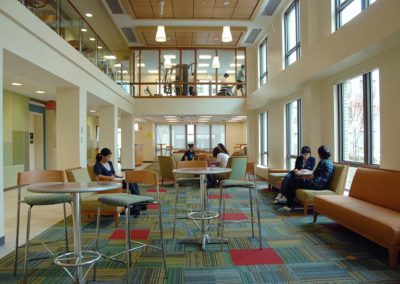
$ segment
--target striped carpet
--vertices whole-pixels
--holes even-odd
[[[221,253],[219,244],[208,245],[207,250],[203,252],[198,245],[180,243],[180,239],[199,235],[199,231],[192,221],[181,219],[177,221],[176,240],[172,239],[172,235],[175,194],[172,185],[164,185],[161,197],[168,271],[165,279],[160,251],[147,247],[140,253],[133,253],[134,264],[131,269],[131,283],[196,283],[224,283],[228,284],[243,283],[400,283],[400,267],[395,270],[387,269],[387,253],[385,249],[352,232],[322,216],[319,217],[317,224],[312,224],[312,215],[304,217],[301,209],[286,215],[279,214],[271,204],[274,194],[265,190],[267,186],[264,182],[259,182],[259,191],[263,241],[264,251],[257,250],[258,240],[251,237],[251,224],[243,222],[226,224],[225,236],[229,238],[229,243]],[[64,271],[52,263],[50,259],[30,261],[28,283],[72,283]],[[157,216],[157,209],[149,209],[140,217],[132,220],[133,238],[144,241],[152,245],[160,245],[160,234]],[[100,247],[103,254],[109,255],[124,249],[124,216],[120,216],[120,228],[116,229],[112,218],[104,217],[101,222]],[[88,283],[125,283],[126,275],[125,264],[102,259],[97,266],[97,281],[91,281],[91,271]],[[242,214],[250,218],[248,195],[246,190],[236,189],[227,194],[227,211],[235,216]],[[22,283],[23,252],[19,259],[19,271],[17,277],[12,277],[13,253],[0,260],[0,283]],[[179,192],[178,208],[199,208],[199,190],[188,188]],[[35,242],[63,239],[63,226],[61,222],[36,237]],[[85,249],[94,249],[95,222],[84,223],[82,230],[82,239]],[[31,256],[38,257],[46,255],[42,246],[37,246],[31,249]],[[55,253],[63,253],[63,242],[48,245]],[[212,209],[218,209],[218,199],[211,197],[208,202]],[[155,194],[149,189],[141,186],[142,194]],[[217,226],[210,225],[211,236],[216,236]],[[216,189],[209,189],[210,196],[220,192]],[[249,259],[251,265],[241,264]],[[72,230],[70,236],[72,244]]]

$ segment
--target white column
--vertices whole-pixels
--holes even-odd
[[[118,160],[117,137],[118,120],[118,116],[117,107],[113,105],[108,106],[100,107],[99,116],[99,152],[103,148],[109,148],[113,154],[112,157],[112,161],[116,169]]]
[[[56,113],[56,139],[57,169],[64,169],[81,166],[82,167],[86,167],[87,163],[87,144],[86,140],[87,116],[87,95],[86,91],[76,87],[69,88],[57,88]]]
[[[3,174],[4,176],[3,165],[3,149],[1,149],[0,154],[0,210],[0,245],[3,245],[5,241],[4,215],[4,205],[3,207],[4,201],[4,182]],[[4,93],[3,95],[4,90],[3,83],[3,49],[0,45],[0,94],[1,92],[0,99],[0,114],[1,112],[0,119],[0,142],[2,146],[4,144],[3,137],[3,99]]]
[[[120,120],[121,130],[121,169],[135,169],[135,137],[134,124],[133,115],[129,114],[127,115],[123,115]]]

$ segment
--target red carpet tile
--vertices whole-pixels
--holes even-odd
[[[150,209],[158,209],[159,207],[159,205],[157,204],[147,204],[147,208]]]
[[[282,260],[276,252],[271,248],[265,248],[261,250],[259,249],[247,249],[231,250],[229,251],[234,265],[254,265],[277,264],[283,264]]]
[[[231,221],[234,220],[246,220],[249,218],[243,213],[225,213],[224,217],[223,215],[224,220],[228,221],[231,220]]]
[[[208,199],[219,199],[220,197],[220,195],[218,194],[210,194],[209,196],[208,194]],[[224,193],[223,198],[227,199],[231,199],[233,197],[229,194],[225,194]]]
[[[156,193],[156,189],[154,188],[150,188],[146,190],[146,192],[151,193]],[[165,188],[159,188],[159,192],[162,193],[163,193],[167,192],[167,189]]]
[[[134,240],[145,240],[148,238],[150,231],[151,230],[143,229],[133,229],[135,230],[131,230],[131,239]],[[120,239],[124,240],[125,238],[125,230],[123,229],[118,229],[113,232],[113,234],[108,238],[111,240],[120,240]]]

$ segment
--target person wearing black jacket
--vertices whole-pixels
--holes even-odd
[[[278,204],[287,202],[286,201],[285,193],[284,191],[287,186],[296,176],[299,172],[301,169],[313,170],[315,165],[315,158],[311,156],[311,148],[308,146],[303,146],[301,150],[301,155],[296,158],[295,164],[295,168],[286,175],[283,180],[281,185],[281,189],[273,202],[273,204]]]

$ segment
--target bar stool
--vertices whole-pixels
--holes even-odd
[[[258,199],[257,186],[256,169],[256,165],[253,164],[253,182],[245,180],[239,180],[227,179],[220,182],[221,191],[220,192],[220,200],[222,200],[222,214],[221,211],[221,204],[219,210],[221,218],[220,222],[221,238],[221,251],[223,251],[223,245],[225,222],[225,216],[226,200],[227,199],[223,198],[224,191],[232,190],[236,188],[247,188],[249,191],[249,198],[250,204],[251,220],[250,220],[252,228],[252,236],[254,239],[254,223],[256,222],[254,217],[253,202],[253,196],[252,192],[254,189],[254,202],[256,207],[259,238],[259,245],[262,250],[262,240],[261,231],[260,216]],[[242,223],[247,221],[240,220],[238,222]],[[233,220],[229,222],[234,222]]]
[[[36,259],[28,259],[30,230],[31,216],[32,207],[40,205],[46,205],[63,204],[64,222],[64,230],[66,247],[66,251],[69,251],[67,226],[66,223],[66,209],[65,204],[68,203],[72,206],[72,196],[69,194],[42,194],[25,196],[24,199],[21,199],[21,193],[22,187],[37,183],[52,182],[58,182],[63,183],[67,181],[65,173],[63,170],[46,170],[42,171],[37,171],[19,172],[17,181],[18,189],[17,212],[17,217],[16,240],[15,251],[14,270],[13,275],[16,277],[19,249],[19,239],[20,213],[21,203],[24,203],[29,206],[28,213],[25,250],[24,267],[24,283],[27,279],[27,264],[28,260],[38,260]]]
[[[165,275],[165,279],[167,276],[166,257],[165,253],[163,233],[162,216],[161,203],[155,200],[154,197],[149,196],[135,195],[124,193],[118,193],[114,194],[107,194],[101,195],[98,199],[99,203],[97,216],[96,233],[96,251],[98,251],[99,228],[100,224],[101,210],[101,205],[109,205],[121,207],[125,207],[125,242],[126,250],[111,256],[103,256],[114,261],[121,262],[116,258],[119,256],[126,253],[127,261],[126,260],[127,268],[127,283],[131,283],[129,277],[129,269],[131,265],[131,252],[144,248],[147,247],[146,246],[162,250],[163,263]],[[139,242],[133,241],[130,238],[130,206],[135,205],[144,205],[147,204],[159,204],[159,223],[161,242],[161,247],[162,248]],[[159,199],[159,195],[158,178],[157,173],[147,170],[136,171],[130,170],[125,172],[125,180],[127,184],[134,183],[152,185],[156,187],[156,191],[157,199]],[[140,246],[131,249],[131,242],[138,244]],[[93,273],[97,273],[95,269]]]

